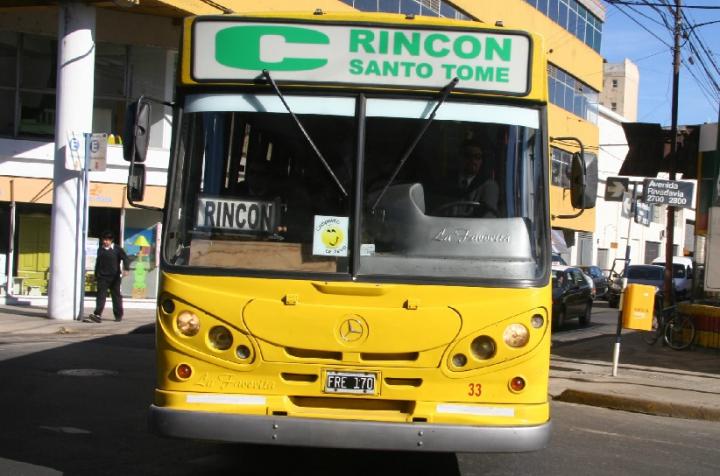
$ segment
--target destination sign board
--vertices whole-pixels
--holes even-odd
[[[191,77],[198,82],[255,82],[265,69],[278,81],[310,82],[332,84],[375,85],[420,88],[443,88],[455,77],[459,78],[458,90],[492,92],[516,95],[527,95],[530,90],[532,40],[529,35],[519,32],[484,29],[454,29],[446,30],[414,28],[373,27],[366,25],[332,25],[309,23],[283,23],[209,19],[198,19],[193,22]]]
[[[243,200],[201,196],[197,202],[196,228],[201,229],[224,230],[232,232],[267,233],[274,233],[278,222],[279,208],[277,202],[269,201]]]
[[[662,204],[685,208],[690,208],[692,205],[693,183],[681,181],[675,181],[656,179],[645,179],[643,182],[644,187],[643,196],[643,202],[650,204]]]

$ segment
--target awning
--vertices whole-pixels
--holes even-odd
[[[569,253],[569,250],[566,243],[563,230],[559,229],[552,229],[551,232],[552,252],[560,254]]]
[[[622,123],[629,149],[618,175],[627,176],[656,177],[659,172],[670,172],[670,129],[662,128],[659,124],[647,123]],[[676,168],[676,173],[682,173],[685,179],[697,178],[698,149],[700,126],[683,126],[678,128],[678,142]]]

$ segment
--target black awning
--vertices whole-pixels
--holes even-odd
[[[669,172],[671,163],[670,150],[670,129],[662,128],[659,124],[647,123],[622,123],[629,149],[618,175],[629,176],[656,177],[661,172]],[[700,126],[683,126],[678,128],[678,140],[676,172],[683,174],[683,178],[690,179],[697,178],[698,143],[699,143]]]

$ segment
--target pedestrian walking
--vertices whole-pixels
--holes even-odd
[[[123,305],[121,291],[121,283],[122,277],[127,275],[129,269],[129,259],[124,250],[113,242],[114,238],[112,232],[106,231],[101,235],[101,245],[98,250],[94,272],[97,286],[96,306],[94,312],[90,314],[89,319],[93,322],[100,323],[108,291],[111,295],[115,321],[121,321],[123,316]]]

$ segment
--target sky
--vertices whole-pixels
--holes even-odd
[[[652,122],[667,126],[671,125],[672,99],[672,51],[673,39],[672,32],[666,28],[658,12],[649,6],[616,6],[605,3],[607,16],[603,27],[601,55],[610,63],[622,62],[627,57],[639,67],[640,76],[638,122]],[[679,126],[718,121],[718,107],[720,93],[712,93],[712,85],[706,87],[710,92],[703,92],[687,67],[701,80],[708,77],[696,60],[694,66],[688,64],[689,56],[698,57],[690,50],[690,45],[681,41],[684,64],[680,70],[678,121]],[[707,22],[718,21],[718,23],[698,27],[694,29],[716,62],[720,67],[720,10],[683,9],[691,25]],[[720,0],[682,0],[683,5],[720,7]],[[703,53],[702,57],[720,86],[720,74]],[[653,33],[648,32],[625,15],[623,11],[629,14]],[[697,49],[701,47],[696,36],[691,36]],[[668,13],[667,19],[672,22],[668,9],[664,6],[660,9]],[[648,3],[657,4],[663,0],[648,0]]]

